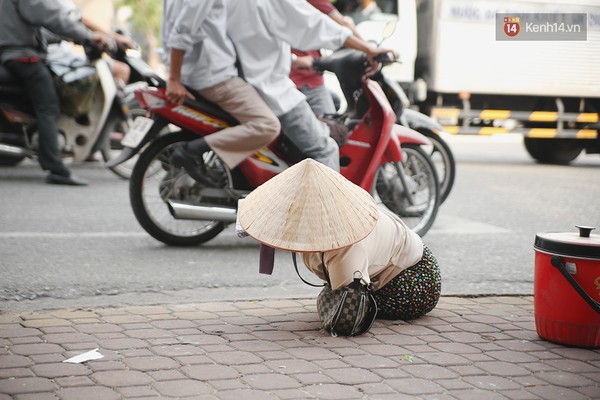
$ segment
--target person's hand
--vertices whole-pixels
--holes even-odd
[[[295,58],[292,64],[292,67],[295,68],[299,69],[308,70],[312,69],[314,58],[311,56],[301,56],[303,57],[299,57]]]
[[[367,58],[369,62],[373,65],[373,64],[377,64],[377,61],[375,61],[375,57],[376,58],[382,54],[388,54],[388,57],[390,61],[396,60],[398,56],[396,51],[389,49],[385,48],[373,47],[368,51],[367,52]]]
[[[102,49],[107,48],[110,44],[110,42],[109,37],[99,32],[93,32],[91,38],[91,42],[92,42],[100,48]]]
[[[194,99],[194,97],[185,87],[179,80],[172,79],[168,79],[166,87],[166,95],[168,100],[175,105],[179,105],[183,104],[185,97],[192,99]]]
[[[115,34],[114,37],[115,41],[116,41],[119,48],[124,50],[129,49],[137,48],[137,43],[129,37],[118,34]]]

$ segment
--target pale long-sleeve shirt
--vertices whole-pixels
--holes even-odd
[[[298,90],[289,77],[291,66],[291,47],[301,50],[313,50],[323,48],[335,49],[340,48],[352,33],[349,29],[341,26],[303,0],[225,0],[227,11],[227,33],[233,42],[241,64],[244,78],[257,89],[265,101],[278,117],[286,113],[306,98]]]
[[[45,57],[45,50],[40,47],[39,41],[41,33],[39,32],[42,27],[60,36],[79,42],[83,42],[92,38],[92,32],[81,23],[81,15],[73,3],[65,0],[32,0],[24,1],[0,0],[0,58],[2,62],[23,57]]]
[[[161,41],[165,49],[164,61],[168,66],[170,49],[183,50],[185,53],[181,70],[181,82],[199,90],[211,87],[239,75],[235,66],[236,56],[233,45],[226,35],[226,12],[223,0],[163,0],[163,20],[161,30]]]
[[[423,257],[423,243],[419,235],[407,227],[403,221],[389,211],[380,209],[378,220],[372,232],[359,242],[337,250],[328,251],[324,253],[324,259],[333,290],[351,283],[355,272],[359,271],[366,282],[373,282],[375,290],[379,290],[402,271],[414,265]],[[326,280],[323,272],[321,252],[302,254],[303,260],[308,269],[324,280]]]

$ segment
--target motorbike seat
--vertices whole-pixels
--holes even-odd
[[[17,84],[15,78],[9,70],[4,67],[5,66],[0,65],[0,92],[7,94],[15,94],[24,92],[24,90],[21,86]]]
[[[200,110],[209,114],[226,122],[231,126],[239,125],[239,122],[230,114],[225,111],[215,103],[208,100],[203,97],[196,91],[188,87],[188,90],[195,96],[195,100],[187,98],[184,100],[184,104],[192,108]]]

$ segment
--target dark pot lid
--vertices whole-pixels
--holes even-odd
[[[585,226],[577,226],[579,233],[574,232],[556,233],[540,233],[535,236],[534,249],[549,253],[556,255],[568,256],[580,258],[600,259],[600,235],[591,234],[591,231],[596,228]]]

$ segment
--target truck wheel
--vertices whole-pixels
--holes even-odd
[[[533,158],[541,163],[566,165],[578,157],[582,150],[582,146],[573,140],[565,139],[542,139],[525,137],[524,140],[525,147],[527,151]]]

